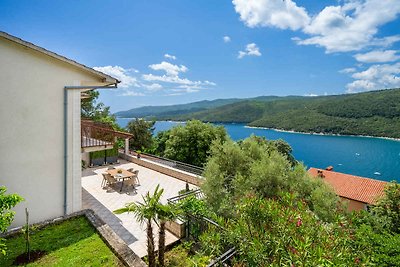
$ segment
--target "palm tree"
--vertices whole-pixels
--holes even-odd
[[[173,220],[177,217],[179,212],[177,208],[175,206],[168,204],[163,204],[159,203],[157,210],[157,218],[159,222],[159,236],[158,249],[159,247],[158,254],[158,262],[160,267],[164,267],[165,244],[165,225],[167,221]]]
[[[148,255],[149,267],[155,267],[156,263],[153,230],[152,225],[152,221],[156,221],[157,213],[160,208],[160,198],[163,193],[164,189],[160,189],[158,184],[152,196],[149,192],[143,197],[143,203],[127,203],[125,207],[120,209],[115,210],[114,213],[119,214],[132,212],[138,221],[142,224],[146,222],[147,226],[147,249]]]

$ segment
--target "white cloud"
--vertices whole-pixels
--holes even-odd
[[[399,51],[393,50],[386,50],[382,51],[373,51],[363,54],[358,54],[354,55],[355,59],[360,62],[367,63],[377,63],[392,62],[397,60],[400,59],[400,56],[395,54]]]
[[[163,71],[166,73],[162,75],[146,74],[142,74],[142,79],[147,82],[158,83],[162,83],[171,84],[168,86],[176,86],[179,88],[180,92],[184,92],[188,93],[200,91],[198,90],[202,89],[206,89],[212,86],[216,86],[216,84],[207,80],[203,81],[192,81],[187,78],[183,78],[179,75],[188,71],[187,67],[183,65],[178,66],[164,61],[162,63],[149,65],[149,69],[150,68],[157,71]]]
[[[224,42],[227,43],[231,41],[231,38],[228,36],[224,36],[223,39]]]
[[[176,56],[172,55],[171,55],[167,53],[167,54],[164,55],[165,58],[169,59],[176,60]]]
[[[343,5],[331,6],[326,6],[322,11],[315,15],[310,15],[304,7],[299,7],[293,0],[233,0],[233,2],[236,12],[240,14],[240,18],[248,27],[274,27],[282,29],[301,30],[310,37],[303,39],[298,37],[292,38],[298,45],[315,45],[325,48],[327,53],[357,51],[367,47],[375,46],[378,47],[387,47],[400,40],[400,35],[386,36],[380,38],[376,37],[379,27],[391,21],[395,20],[400,12],[400,7],[399,0],[345,0]]]
[[[179,96],[184,94],[182,93],[168,93],[170,94],[165,94],[165,96]]]
[[[140,85],[138,81],[135,77],[132,76],[131,71],[136,72],[136,70],[132,69],[124,69],[123,67],[117,66],[105,66],[103,67],[94,67],[95,70],[102,72],[111,76],[121,81],[122,82],[118,84],[118,87],[122,88],[135,87],[139,87]]]
[[[125,90],[118,96],[145,96],[145,94],[138,92],[137,92],[130,90]]]
[[[260,56],[262,55],[259,50],[259,49],[255,43],[251,43],[246,45],[245,51],[239,51],[238,58],[240,59],[244,57],[245,56]]]
[[[195,88],[187,87],[189,88],[181,88],[175,89],[171,89],[172,92],[183,93],[193,93],[201,91],[199,89]]]
[[[206,81],[193,81],[186,78],[181,78],[177,76],[172,76],[164,75],[160,76],[151,74],[145,74],[141,77],[146,81],[157,82],[169,83],[171,84],[182,85],[186,85],[187,87],[204,86],[215,86],[216,84],[212,82]]]
[[[367,69],[363,71],[354,73],[350,76],[356,80],[346,85],[347,92],[351,93],[363,91],[366,91],[400,87],[400,62],[392,64],[373,65]]]
[[[149,69],[150,68],[154,70],[158,70],[165,71],[168,76],[178,76],[179,73],[188,71],[188,69],[186,66],[182,65],[179,66],[177,65],[172,64],[168,62],[163,61],[161,62],[162,63],[149,65]]]
[[[281,1],[283,0],[233,0],[232,2],[235,7],[235,11],[240,14],[240,18],[248,27],[265,26],[276,27],[282,29],[298,30],[306,26],[309,22],[310,18],[306,12],[305,8],[297,6],[296,3],[291,0]]]
[[[399,40],[399,36],[390,36],[382,38],[377,38],[376,35],[379,27],[395,19],[400,12],[400,6],[397,0],[367,0],[361,1],[352,0],[346,1],[344,5],[334,6],[327,6],[318,14],[313,18],[310,24],[303,28],[304,32],[312,36],[303,40],[298,40],[297,43],[303,45],[317,45],[325,48],[327,53],[336,52],[340,52],[357,51],[366,47],[375,46],[387,47]]]
[[[208,89],[216,85],[216,83],[207,80],[201,81],[195,81],[179,76],[189,70],[185,65],[176,65],[163,61],[161,63],[149,65],[149,68],[156,71],[162,71],[166,73],[162,75],[148,74],[139,74],[139,70],[132,68],[125,68],[118,66],[114,66],[94,67],[94,69],[103,72],[116,78],[122,82],[117,86],[122,89],[118,91],[119,96],[142,96],[152,94],[161,91],[167,92],[174,88],[180,94],[198,92],[199,90]]]
[[[308,93],[310,94],[306,94],[303,96],[310,97],[315,97],[320,96],[318,94]]]
[[[153,84],[145,85],[144,86],[145,88],[151,91],[158,91],[163,89],[163,86],[157,83],[151,83]]]
[[[356,72],[356,68],[350,67],[352,68],[346,68],[339,71],[339,73],[351,73]]]

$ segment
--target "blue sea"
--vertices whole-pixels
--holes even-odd
[[[324,168],[328,166],[333,166],[335,171],[387,181],[397,180],[400,183],[400,141],[390,140],[378,138],[347,136],[336,136],[316,135],[286,132],[278,131],[269,129],[251,128],[246,127],[245,124],[217,124],[225,127],[228,133],[233,140],[238,140],[246,138],[252,134],[265,137],[272,140],[278,139],[282,139],[289,143],[293,149],[293,153],[296,159],[303,162],[308,167]],[[183,124],[178,122],[156,121],[154,134],[160,131],[167,130],[174,126]],[[116,120],[121,127],[125,127],[131,119],[119,118]]]

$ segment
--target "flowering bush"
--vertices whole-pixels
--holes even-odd
[[[347,222],[343,217],[337,217],[333,223],[323,223],[308,209],[305,203],[295,199],[293,194],[286,193],[274,199],[267,199],[250,195],[242,199],[236,206],[238,217],[228,222],[226,226],[230,243],[235,245],[239,252],[236,260],[249,266],[298,266],[311,265],[316,266],[336,265],[352,266],[356,258],[351,243],[352,235]]]

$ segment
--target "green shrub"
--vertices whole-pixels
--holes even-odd
[[[204,173],[205,181],[202,188],[206,196],[207,202],[216,213],[224,217],[231,217],[235,215],[231,205],[249,193],[253,193],[259,196],[269,198],[275,197],[281,192],[293,192],[296,197],[305,201],[310,209],[316,213],[320,218],[326,221],[332,221],[335,217],[337,213],[338,198],[332,189],[327,186],[320,180],[311,178],[302,164],[294,164],[288,160],[288,156],[280,151],[273,142],[266,141],[254,136],[252,136],[239,143],[228,141],[222,144],[214,143],[211,149],[211,155],[206,165]]]
[[[309,211],[305,202],[298,201],[293,194],[287,193],[273,199],[260,198],[254,195],[249,195],[241,199],[235,208],[238,212],[238,216],[226,224],[227,229],[226,234],[230,240],[231,244],[237,248],[238,252],[236,260],[250,266],[348,266],[352,265],[357,256],[352,247],[350,230],[347,226],[347,221],[341,218],[331,223],[324,223],[317,219],[315,215]]]
[[[0,233],[4,233],[8,228],[11,224],[14,218],[15,212],[11,210],[14,207],[20,202],[24,200],[23,198],[16,194],[6,194],[7,188],[3,186],[0,186]],[[4,238],[0,238],[0,253],[4,255],[6,254],[7,246],[6,248],[5,240]]]

